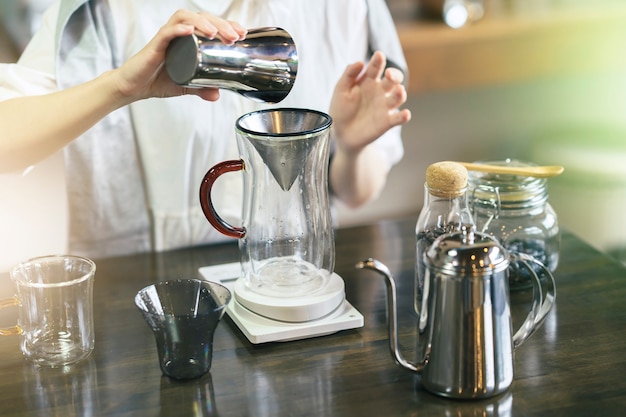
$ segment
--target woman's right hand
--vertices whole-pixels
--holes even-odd
[[[18,97],[0,102],[0,172],[10,172],[24,169],[57,151],[78,137],[110,113],[137,100],[154,97],[168,97],[186,94],[194,94],[206,100],[214,101],[219,98],[219,90],[213,88],[187,89],[172,82],[165,69],[164,63],[166,50],[170,42],[176,37],[189,35],[195,32],[204,36],[221,39],[226,45],[245,38],[247,31],[239,24],[221,19],[206,13],[197,13],[181,10],[176,12],[147,45],[120,67],[104,73],[93,80],[50,94]],[[39,123],[30,123],[34,119]]]
[[[220,18],[204,12],[197,13],[186,10],[178,10],[158,32],[147,45],[118,69],[113,71],[120,94],[127,99],[128,103],[145,98],[158,97],[169,97],[190,94],[196,95],[206,100],[213,101],[219,99],[219,90],[215,88],[189,89],[178,85],[171,81],[165,69],[164,63],[166,50],[171,41],[177,37],[190,35],[196,33],[211,39],[217,38],[227,45],[246,38],[247,30],[238,23]]]

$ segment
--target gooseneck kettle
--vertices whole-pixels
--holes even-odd
[[[514,371],[513,352],[538,329],[555,303],[555,285],[552,273],[529,255],[508,252],[493,238],[486,234],[475,232],[472,226],[464,226],[461,231],[440,236],[424,255],[426,267],[425,281],[419,306],[419,319],[417,327],[418,357],[416,362],[406,361],[398,347],[396,292],[395,282],[388,268],[380,262],[370,258],[357,264],[357,268],[373,270],[384,276],[386,282],[389,324],[389,340],[392,357],[402,367],[421,375],[422,386],[432,393],[446,397],[462,399],[486,398],[502,393],[512,385]],[[508,281],[509,265],[517,260],[529,271],[533,284],[532,307],[520,328],[513,334],[511,320]]]

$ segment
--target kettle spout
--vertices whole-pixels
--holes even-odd
[[[394,278],[386,265],[375,259],[369,258],[356,264],[356,269],[369,269],[377,272],[385,278],[387,294],[388,335],[390,352],[392,357],[397,364],[412,372],[422,373],[424,363],[416,364],[406,360],[404,358],[399,350],[398,338],[397,319],[396,287]]]

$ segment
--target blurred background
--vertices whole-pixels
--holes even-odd
[[[622,0],[388,0],[409,66],[408,103],[414,117],[403,131],[405,158],[392,171],[388,184],[380,199],[356,211],[340,207],[339,214],[342,227],[370,222],[382,218],[417,216],[423,201],[424,174],[428,164],[443,160],[489,160],[511,158],[542,164],[565,165],[565,174],[549,180],[550,202],[557,212],[561,225],[597,247],[626,263],[626,222],[622,217],[626,210],[626,2]],[[61,156],[57,155],[37,166],[28,174],[0,175],[3,198],[0,204],[0,234],[19,233],[31,237],[33,244],[25,248],[0,242],[0,272],[14,259],[61,250],[66,243],[63,236],[66,218]],[[0,5],[0,62],[13,62],[38,25],[41,13],[51,0],[1,0]],[[27,225],[5,221],[20,216],[38,206],[30,218],[35,219]],[[54,230],[41,233],[43,223],[53,218]]]

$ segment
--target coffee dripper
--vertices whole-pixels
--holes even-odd
[[[206,173],[200,188],[200,202],[204,213],[211,225],[225,235],[239,239],[241,278],[234,283],[234,298],[250,310],[269,318],[283,321],[298,322],[313,320],[326,316],[343,303],[345,295],[343,280],[334,272],[334,237],[330,209],[328,182],[330,116],[319,111],[291,108],[258,110],[241,116],[236,123],[236,133],[241,159],[219,162]],[[214,183],[221,175],[235,171],[242,171],[244,183],[244,200],[241,227],[231,225],[221,218],[214,208],[211,192]]]
[[[193,88],[211,87],[231,90],[256,101],[272,103],[280,102],[289,94],[295,82],[298,68],[298,57],[295,44],[288,32],[281,28],[271,27],[249,29],[245,39],[227,46],[218,39],[210,39],[196,34],[175,38],[166,49],[165,66],[171,80],[180,85]]]
[[[514,371],[513,352],[539,328],[555,303],[555,286],[553,277],[548,269],[529,255],[518,253],[509,253],[493,238],[486,234],[474,231],[473,227],[463,227],[462,231],[440,236],[425,254],[426,270],[417,327],[418,357],[416,362],[407,361],[398,349],[397,314],[395,282],[388,268],[380,262],[371,258],[357,264],[357,268],[374,270],[385,278],[387,293],[390,350],[395,362],[406,369],[421,375],[421,383],[426,390],[441,396],[460,399],[474,399],[487,398],[504,392],[512,385]],[[533,286],[532,307],[519,329],[513,335],[509,299],[508,274],[512,262],[519,262],[528,270]],[[542,281],[536,274],[539,269],[542,273]]]

